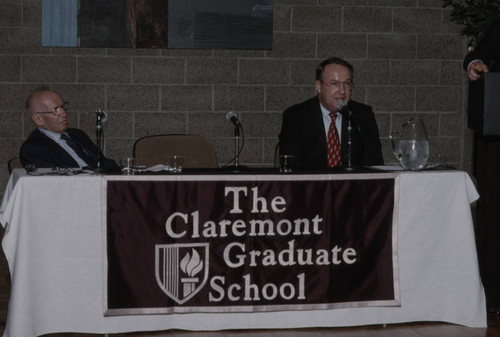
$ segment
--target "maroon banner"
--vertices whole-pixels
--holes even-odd
[[[106,187],[107,281],[105,292],[105,315],[183,312],[233,312],[320,309],[359,306],[399,305],[395,251],[395,229],[393,225],[395,178],[386,174],[372,179],[314,180],[257,180],[253,181],[197,180],[193,177],[180,180],[146,180],[142,177],[109,179]]]

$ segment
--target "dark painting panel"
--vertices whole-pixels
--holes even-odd
[[[106,0],[78,0],[78,47],[152,48],[184,48],[207,49],[272,49],[273,0]],[[74,21],[74,15],[61,16],[59,8],[61,4],[60,0],[42,0],[46,8],[48,4],[54,9],[42,15],[44,22],[51,22],[51,26],[43,25],[44,34],[54,36],[59,31],[67,30],[63,23],[70,19]],[[52,46],[62,45],[53,37],[46,45]]]
[[[169,37],[169,48],[223,49],[272,49],[273,4],[271,0],[215,0],[211,1],[201,0],[170,0]]]
[[[110,0],[106,1],[94,0],[80,0],[80,8],[78,22],[78,27],[80,43],[79,47],[116,47],[139,48],[166,48],[167,42],[168,0]]]

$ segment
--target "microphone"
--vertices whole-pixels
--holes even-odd
[[[226,118],[229,121],[237,127],[241,127],[241,124],[237,116],[236,112],[232,111],[231,111],[227,113]]]
[[[339,101],[337,105],[337,108],[340,113],[344,115],[345,114],[349,114],[350,111],[346,102],[344,101]]]
[[[108,115],[106,111],[102,110],[99,108],[96,109],[96,113],[97,121],[100,122],[106,122],[108,117]]]

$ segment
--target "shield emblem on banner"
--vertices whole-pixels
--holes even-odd
[[[164,292],[172,299],[181,305],[197,294],[203,287],[208,279],[209,261],[209,248],[208,243],[192,243],[188,244],[168,244],[155,246],[155,270],[157,283]]]

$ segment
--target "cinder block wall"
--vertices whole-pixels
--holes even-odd
[[[471,167],[471,132],[467,130],[465,113],[467,82],[460,64],[466,52],[466,41],[459,33],[460,27],[449,22],[449,10],[443,9],[441,0],[274,0],[274,39],[272,51],[206,50],[144,50],[100,48],[41,48],[41,0],[0,0],[0,191],[4,190],[8,175],[6,164],[9,159],[18,155],[18,149],[33,127],[23,107],[30,91],[42,85],[48,85],[62,94],[63,98],[71,103],[70,122],[72,126],[83,128],[93,137],[95,130],[95,110],[99,107],[108,111],[109,120],[104,124],[106,155],[115,158],[131,155],[134,141],[141,136],[159,133],[193,133],[207,137],[216,147],[219,162],[223,164],[233,156],[233,126],[224,119],[228,111],[236,111],[244,125],[245,146],[240,158],[243,165],[272,166],[274,150],[280,128],[282,111],[290,105],[314,95],[314,71],[317,63],[328,56],[341,56],[352,62],[355,68],[355,99],[374,106],[382,140],[386,164],[396,164],[390,149],[388,134],[411,116],[424,115],[430,142],[431,155],[445,154],[451,164],[468,171]]]

